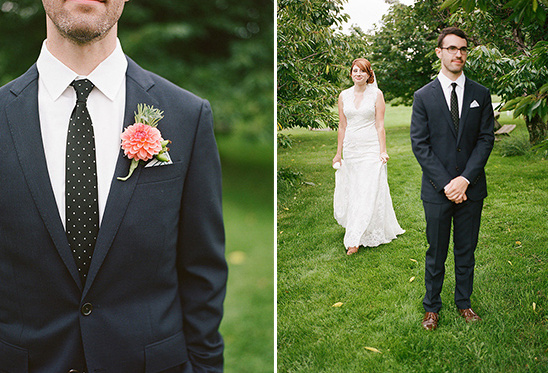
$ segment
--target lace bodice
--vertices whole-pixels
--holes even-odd
[[[347,123],[343,144],[343,159],[348,160],[362,158],[366,156],[370,156],[379,160],[380,148],[377,131],[375,125],[375,111],[377,96],[379,91],[378,87],[372,85],[368,85],[365,90],[361,101],[357,107],[354,93],[356,87],[352,87],[342,92],[343,110]]]
[[[347,128],[374,126],[375,122],[375,111],[377,96],[379,91],[377,87],[369,84],[366,88],[362,99],[358,106],[356,106],[355,93],[354,95],[355,88],[354,86],[342,92],[343,107],[343,111],[347,120]]]

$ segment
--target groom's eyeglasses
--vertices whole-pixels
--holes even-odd
[[[460,51],[462,55],[466,55],[468,52],[468,48],[466,47],[457,48],[456,46],[451,46],[449,47],[442,47],[439,49],[447,49],[448,53],[452,54],[453,55],[457,53],[457,51]]]

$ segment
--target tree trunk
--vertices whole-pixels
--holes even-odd
[[[529,134],[529,138],[531,145],[535,145],[539,143],[548,137],[548,123],[544,123],[541,119],[539,115],[536,115],[530,119],[526,115],[525,121]]]

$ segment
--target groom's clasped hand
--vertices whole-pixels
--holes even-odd
[[[452,202],[458,204],[463,202],[467,200],[466,191],[468,186],[468,182],[461,176],[459,176],[453,179],[452,179],[450,183],[445,186],[444,191],[447,198]]]

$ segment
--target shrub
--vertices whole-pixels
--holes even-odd
[[[292,140],[290,137],[290,135],[286,135],[282,133],[278,133],[277,136],[277,144],[279,148],[291,148],[292,146]]]
[[[301,183],[302,176],[301,172],[291,170],[290,167],[281,167],[277,172],[277,193],[279,198],[286,195],[290,189]]]
[[[542,157],[542,158],[547,159],[548,157],[548,138],[538,144],[533,147],[532,150],[534,151]]]
[[[499,152],[502,157],[521,156],[529,154],[531,149],[531,145],[529,139],[527,135],[522,134],[508,137],[501,140],[498,145]]]

